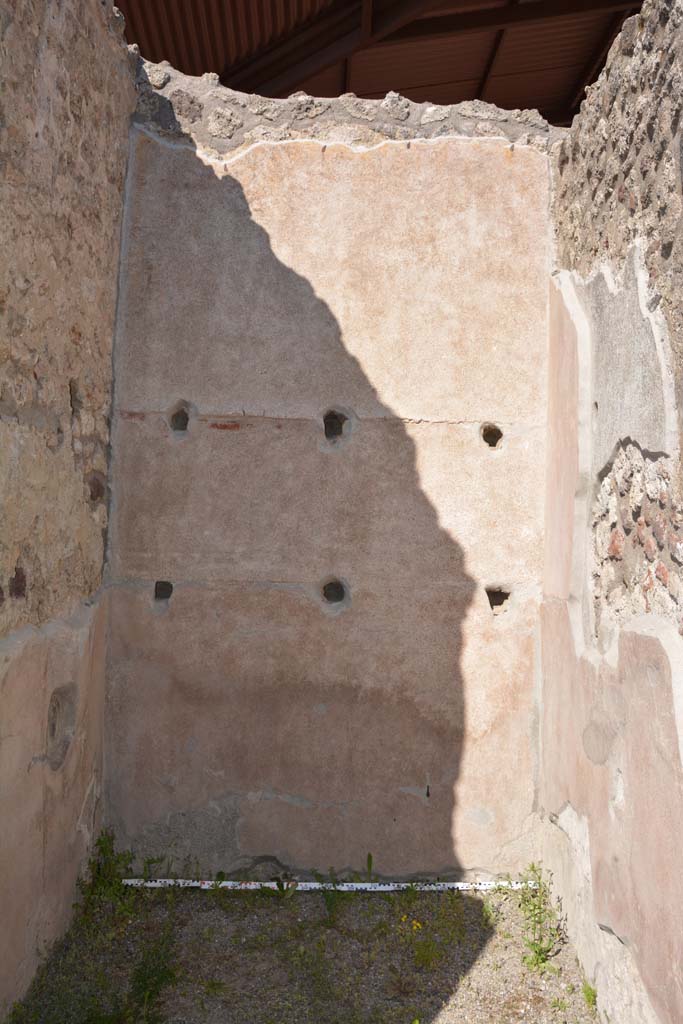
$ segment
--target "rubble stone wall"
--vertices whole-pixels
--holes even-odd
[[[107,524],[109,423],[112,379],[111,360],[128,125],[134,101],[133,75],[122,35],[121,17],[111,4],[78,0],[17,2],[0,0],[0,63],[2,70],[0,135],[0,661],[0,1013],[29,983],[43,947],[63,932],[70,915],[77,879],[100,819],[105,612],[99,598]]]
[[[545,596],[542,615],[542,698],[539,808],[546,821],[544,860],[554,871],[580,957],[597,990],[603,1018],[626,1024],[675,1024],[683,1018],[683,946],[676,911],[683,898],[680,839],[683,829],[683,599],[680,434],[683,373],[680,133],[683,42],[683,5],[677,0],[646,0],[641,14],[627,21],[571,129],[552,149],[555,264],[551,294],[548,489]]]

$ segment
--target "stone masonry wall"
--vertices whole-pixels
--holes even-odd
[[[641,247],[651,292],[649,303],[652,309],[660,307],[666,320],[674,362],[674,375],[679,392],[683,383],[683,307],[679,299],[683,288],[683,246],[680,154],[683,128],[681,98],[683,87],[683,4],[678,0],[645,0],[640,14],[628,19],[611,49],[602,77],[591,87],[572,128],[555,150],[554,212],[556,223],[557,265],[587,278],[607,260],[618,276],[636,243]],[[683,410],[678,408],[679,426]]]
[[[569,132],[552,149],[555,264],[551,295],[548,491],[545,595],[542,613],[542,704],[539,808],[546,820],[544,860],[554,873],[584,968],[597,986],[602,1019],[628,1024],[677,1024],[683,1017],[683,941],[676,908],[683,902],[680,837],[683,832],[683,642],[681,638],[683,530],[680,449],[683,372],[683,266],[680,163],[683,68],[683,4],[678,0],[645,0],[641,14],[628,20]]]
[[[109,422],[112,378],[111,357],[129,117],[134,103],[133,75],[122,37],[121,17],[111,3],[92,0],[0,0],[0,434],[0,1016],[29,983],[43,951],[68,926],[78,877],[101,822],[104,669],[106,613],[100,595],[107,516]]]
[[[594,546],[594,609],[596,633],[603,637],[612,635],[616,627],[635,616],[651,613],[671,618],[680,634],[683,630],[683,506],[671,496],[674,483],[672,461],[667,458],[651,459],[636,445],[629,443],[619,448],[610,470],[601,483],[593,512]]]
[[[111,4],[79,0],[57,4],[39,0],[22,3],[0,2],[0,56],[3,84],[0,141],[0,221],[2,236],[0,274],[0,635],[27,623],[40,624],[71,611],[100,585],[107,518],[107,458],[111,388],[111,361],[122,195],[127,147],[127,124],[134,97],[121,17]]]

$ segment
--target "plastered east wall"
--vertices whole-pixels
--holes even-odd
[[[0,154],[0,754],[0,1016],[31,980],[41,953],[67,926],[76,892],[75,882],[100,822],[101,806],[105,615],[99,598],[107,517],[107,459],[112,371],[111,356],[128,122],[135,90],[119,14],[107,3],[64,0],[60,4],[0,2],[0,61],[2,72]]]
[[[297,870],[360,867],[372,851],[376,871],[389,875],[517,870],[532,856],[535,771],[533,663],[541,578],[547,321],[548,174],[545,132],[485,106],[427,109],[404,101],[266,101],[221,90],[212,76],[188,80],[164,65],[140,70],[141,91],[131,156],[115,366],[114,495],[110,556],[111,604],[107,713],[107,813],[121,840],[140,854],[188,858],[206,872],[242,868],[265,856]],[[324,602],[321,588],[332,576],[346,584],[347,598],[336,608]],[[322,417],[336,409],[348,418],[340,440],[326,439]],[[512,593],[502,613],[493,615],[485,587]],[[500,448],[488,447],[480,430],[490,420],[503,431]],[[173,583],[170,600],[154,600],[155,581]],[[187,430],[172,429],[179,408],[187,413]]]
[[[545,818],[544,861],[553,871],[582,964],[597,988],[601,1017],[621,1024],[678,1023],[683,1017],[683,948],[677,910],[683,898],[681,847],[683,824],[682,525],[678,391],[681,382],[679,280],[681,3],[644,3],[642,16],[630,19],[612,48],[606,68],[567,135],[551,152],[557,269],[551,285],[549,423],[545,590],[542,617],[541,811]]]

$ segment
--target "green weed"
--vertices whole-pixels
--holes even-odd
[[[81,904],[77,909],[81,918],[101,920],[102,915],[117,917],[130,915],[136,902],[137,892],[134,888],[123,886],[123,879],[131,874],[132,870],[133,855],[131,851],[116,851],[114,835],[111,830],[104,830],[95,842],[95,854],[89,860],[87,877],[79,880],[78,885],[81,896]]]
[[[526,884],[520,891],[519,904],[523,917],[523,940],[529,952],[523,957],[525,965],[533,970],[546,970],[550,959],[557,954],[564,940],[564,930],[559,911],[559,904],[552,903],[550,883],[544,876],[542,868],[533,862],[520,879]]]
[[[162,990],[176,981],[176,974],[173,962],[173,937],[171,927],[166,927],[158,939],[144,948],[141,957],[132,974],[126,1009],[120,1024],[128,1024],[128,1021],[135,1021],[135,1024],[161,1024],[162,1019],[157,1006]]]
[[[443,947],[436,939],[430,936],[415,939],[413,946],[413,960],[416,967],[422,969],[431,970],[435,969],[444,958],[445,954]]]
[[[582,993],[585,1003],[591,1010],[595,1010],[597,1007],[597,990],[585,979],[582,984]]]
[[[486,928],[493,928],[496,923],[498,915],[494,906],[488,899],[484,899],[482,902],[481,916],[482,922]]]

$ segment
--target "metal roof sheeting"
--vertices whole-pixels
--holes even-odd
[[[371,18],[369,0],[118,0],[126,20],[128,42],[137,42],[143,55],[154,62],[166,60],[183,72],[197,76],[207,71],[218,72],[229,85],[234,74],[234,86],[277,96],[299,89],[326,97],[350,90],[364,97],[380,97],[391,89],[419,102],[450,103],[478,97],[505,107],[535,107],[555,123],[566,123],[577,108],[585,87],[598,73],[610,44],[626,16],[640,8],[636,1],[630,8],[613,0],[556,0],[556,8],[541,0],[444,0],[439,4],[420,4],[412,0],[373,0]],[[525,6],[524,22],[476,29],[482,17],[494,22],[521,16],[509,8]],[[440,27],[458,23],[465,11],[471,13],[468,30],[442,32]],[[369,26],[388,22],[383,40]],[[536,13],[550,10],[552,16],[538,21]],[[365,16],[365,34],[360,38],[361,19]]]

